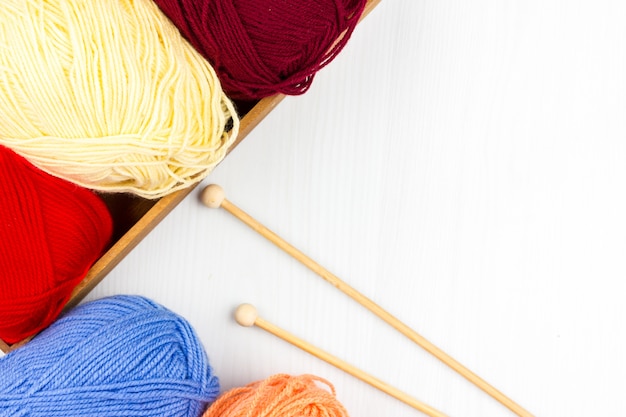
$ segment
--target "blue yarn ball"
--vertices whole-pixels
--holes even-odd
[[[181,417],[201,416],[208,404],[215,400],[219,392],[218,378],[213,373],[206,354],[196,334],[187,321],[151,300],[137,296],[114,296],[86,303],[70,311],[37,336],[31,342],[0,359],[0,416],[23,417],[64,417],[81,416],[132,417],[136,416]]]

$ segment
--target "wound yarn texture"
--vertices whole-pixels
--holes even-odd
[[[333,385],[325,379],[312,375],[291,376],[286,374],[276,374],[264,380],[251,383],[243,387],[235,388],[224,393],[214,402],[204,414],[203,417],[348,417],[348,413],[342,404],[337,400]]]
[[[23,417],[61,417],[88,416],[111,417],[199,417],[219,393],[219,383],[210,366],[206,354],[193,329],[187,321],[153,301],[140,296],[118,295],[86,303],[70,311],[24,346],[0,358],[0,416]]]
[[[176,28],[151,0],[116,0],[96,1],[74,0],[3,0],[0,9],[0,144],[10,147],[42,170],[87,188],[112,192],[130,192],[146,198],[157,198],[199,182],[221,161],[238,134],[239,121],[232,103],[224,93],[213,68],[180,34]]]
[[[214,67],[228,96],[240,100],[253,100],[280,93],[291,95],[301,95],[308,90],[316,73],[335,58],[347,43],[365,7],[366,0],[317,0],[313,2],[304,0],[154,0],[190,42]]]
[[[74,288],[84,277],[92,265],[104,251],[112,236],[112,219],[105,203],[93,192],[39,170],[23,158],[6,147],[0,146],[0,338],[11,345],[34,334],[48,325],[56,318],[70,297]],[[0,380],[5,376],[0,372]]]

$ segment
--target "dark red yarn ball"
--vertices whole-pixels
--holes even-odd
[[[32,335],[46,327],[59,315],[75,287],[84,277],[92,265],[102,253],[112,236],[112,219],[104,202],[94,193],[41,171],[6,147],[0,146],[0,339],[7,343],[12,344]]]
[[[316,73],[336,57],[348,41],[365,7],[367,0],[155,0],[159,7],[173,22],[182,34],[214,67],[226,94],[233,99],[250,101],[279,93],[289,95],[299,95],[307,91]]]

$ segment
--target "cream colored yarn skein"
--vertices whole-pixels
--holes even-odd
[[[223,158],[238,134],[239,121],[232,103],[224,94],[213,68],[184,39],[152,0],[3,0],[0,9],[0,144],[10,148],[44,171],[90,189],[112,192],[130,192],[146,198],[158,198],[202,180]]]

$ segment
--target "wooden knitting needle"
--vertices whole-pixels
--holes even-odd
[[[344,361],[318,348],[282,329],[266,321],[258,316],[256,308],[249,304],[242,304],[235,310],[235,320],[241,325],[247,327],[256,326],[319,358],[368,384],[416,409],[431,417],[446,417],[446,415],[428,405],[421,402],[394,387],[393,387]]]
[[[210,208],[223,208],[280,248],[341,291],[366,308],[404,335],[458,373],[520,417],[533,417],[533,415],[467,368],[382,308],[307,256],[284,240],[226,199],[224,191],[219,185],[211,184],[204,188],[201,194],[201,201]]]

